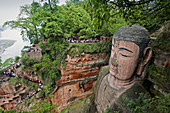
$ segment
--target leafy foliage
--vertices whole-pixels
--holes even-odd
[[[15,56],[14,62],[16,62],[21,58],[19,56]]]
[[[47,95],[52,91],[56,84],[55,81],[61,77],[61,74],[59,70],[59,67],[65,64],[66,53],[67,53],[68,42],[65,41],[57,38],[49,38],[48,43],[47,45],[40,43],[39,46],[44,49],[43,57],[41,61],[35,64],[34,65],[34,70],[40,72],[41,78],[44,82],[44,90],[46,95]],[[50,50],[49,52],[45,51],[46,47],[50,48]]]
[[[29,39],[31,43],[38,43],[41,39],[46,38],[59,38],[75,36],[84,36],[85,38],[89,38],[93,33],[91,27],[91,18],[89,14],[81,7],[78,5],[74,4],[71,2],[67,2],[67,6],[58,6],[56,5],[57,1],[55,0],[56,2],[48,0],[48,4],[46,1],[42,6],[38,3],[34,2],[30,5],[21,6],[20,13],[17,20],[15,21],[8,21],[4,23],[4,26],[8,25],[12,28],[20,28],[23,39]]]
[[[73,56],[77,54],[80,55],[82,53],[110,53],[111,47],[111,41],[104,41],[106,42],[91,43],[87,44],[89,43],[79,44],[70,44],[69,48],[67,49],[69,50],[68,53],[69,55]]]
[[[65,27],[64,29],[65,37],[76,36],[84,36],[85,38],[89,38],[93,34],[91,26],[91,18],[89,14],[81,7],[77,5],[72,3],[73,2],[67,2],[66,6],[64,7],[65,9],[66,14],[65,19],[66,17],[65,22]]]
[[[170,105],[170,94],[169,94],[166,96],[160,97],[156,96],[152,98],[148,97],[146,94],[140,93],[139,92],[139,97],[136,99],[135,100],[127,98],[123,99],[125,100],[123,101],[128,103],[124,105],[124,106],[129,108],[131,113],[152,113],[150,112],[159,113],[169,113],[170,111],[169,107]]]
[[[116,31],[121,27],[127,24],[124,19],[120,16],[116,15],[117,16],[113,16],[113,14],[110,14],[111,16],[108,21],[107,23],[103,24],[103,27],[102,25],[101,29],[96,30],[96,35],[100,35],[103,36],[112,37],[115,32]]]
[[[12,77],[11,79],[10,77],[9,83],[15,85],[17,84],[15,83],[20,83],[24,86],[30,86],[28,87],[27,88],[26,90],[29,91],[33,91],[37,89],[38,89],[39,85],[38,87],[38,84],[34,84],[30,81],[27,80],[23,78]]]
[[[1,62],[1,67],[4,68],[5,68],[13,64],[14,60],[13,58],[10,58],[6,59],[2,64]]]
[[[51,105],[50,101],[48,99],[44,99],[46,100],[43,100],[39,102],[35,103],[36,104],[32,107],[30,108],[35,111],[33,112],[36,113],[48,113],[46,112],[50,113],[54,113],[57,107],[58,107],[57,104],[56,104],[52,106]],[[52,96],[54,95],[50,95],[50,98],[54,97]]]
[[[33,58],[33,59],[24,54],[23,55],[21,58],[22,67],[24,68],[28,68],[28,67],[32,68],[32,65],[38,62],[40,62],[35,58]]]
[[[110,17],[111,5],[107,4],[107,0],[106,1],[104,0],[99,1],[97,0],[84,0],[84,4],[82,4],[83,8],[87,10],[91,15],[92,16],[93,28],[96,29],[100,28],[108,21]]]
[[[54,21],[52,22],[47,23],[47,24],[44,30],[45,30],[45,35],[48,37],[52,37],[61,36],[63,33],[62,29],[61,29],[57,23],[57,22]]]
[[[153,44],[154,49],[155,48],[158,48],[165,51],[169,51],[170,49],[170,45],[169,47],[170,43],[170,21],[168,21],[164,23],[161,28],[157,31],[156,36],[157,34],[157,39],[156,40]]]
[[[167,93],[168,92],[170,91],[169,84],[170,86],[169,80],[170,82],[170,77],[168,76],[170,76],[169,72],[170,74],[170,69],[166,68],[162,68],[157,66],[153,64],[149,66],[148,73],[149,75],[153,80],[159,87],[160,88],[164,89]]]
[[[99,0],[101,1],[95,0],[85,0],[84,5],[85,8],[90,11],[91,14],[93,14],[93,22],[95,26],[100,28],[105,23],[109,20],[110,16],[110,15],[108,12],[112,10],[113,15],[117,15],[118,14],[122,15],[129,24],[139,24],[144,26],[150,30],[157,29],[161,26],[159,25],[170,19],[170,16],[165,14],[168,14],[170,11],[170,2],[167,0],[137,0],[139,1],[133,0]]]
[[[9,25],[12,28],[20,28],[21,30],[21,34],[23,38],[23,39],[27,39],[28,36],[28,40],[29,39],[31,43],[37,43],[40,35],[40,33],[38,29],[39,29],[39,21],[36,20],[36,18],[34,18],[34,14],[38,11],[37,10],[40,6],[40,4],[36,2],[34,2],[30,5],[27,5],[21,6],[20,13],[18,16],[18,19],[15,21],[9,21],[5,22],[3,26]]]

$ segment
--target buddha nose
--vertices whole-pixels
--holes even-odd
[[[117,57],[116,52],[113,57],[112,59],[111,57],[111,64],[116,67],[118,66]]]

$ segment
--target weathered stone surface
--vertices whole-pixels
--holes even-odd
[[[97,75],[99,73],[100,69],[100,67],[106,64],[107,64],[108,58],[105,53],[101,53],[103,54],[85,54],[78,56],[73,57],[73,58],[68,55],[66,60],[67,64],[65,68],[62,68],[61,66],[61,75],[62,75],[60,80],[55,82],[60,83],[65,82],[67,81],[76,79],[88,77],[93,75]]]
[[[88,54],[76,55],[73,57],[72,57],[68,55],[66,59],[67,64],[65,68],[62,68],[61,66],[61,79],[56,81],[56,83],[58,86],[58,88],[52,93],[54,93],[54,97],[51,100],[53,105],[57,103],[59,105],[58,110],[59,111],[64,108],[68,106],[72,100],[73,101],[80,99],[78,98],[83,98],[92,93],[93,93],[93,90],[96,83],[97,76],[100,70],[100,67],[108,63],[108,55],[107,57],[105,53],[100,53],[102,54]]]
[[[30,52],[25,52],[25,54],[31,58],[41,59],[42,57],[42,49],[36,45],[34,45],[30,47]]]
[[[71,103],[71,105],[67,107],[67,108],[62,110],[62,112],[67,113],[97,113],[95,108],[94,99],[94,95],[92,94],[90,95],[88,95],[88,97],[84,99],[85,98],[82,98],[75,102]]]
[[[79,83],[77,82],[71,84],[67,84],[62,86],[59,88],[58,89],[54,94],[54,95],[51,100],[52,102],[52,104],[56,104],[60,106],[57,108],[58,110],[59,111],[64,108],[70,104],[70,102],[74,101],[80,98],[84,98],[85,97],[93,92],[93,88],[95,87],[96,80],[92,80],[84,84],[84,89],[79,87]]]
[[[137,94],[142,92],[145,93],[146,93],[146,91],[142,85],[138,82],[135,83],[125,88],[126,87],[121,87],[119,90],[111,87],[108,82],[108,78],[107,80],[108,75],[103,75],[100,79],[96,80],[98,81],[97,90],[95,94],[95,99],[96,105],[98,112],[102,113],[106,111],[107,108],[113,109],[111,110],[114,111],[118,109],[119,112],[123,112],[124,113],[124,112],[128,113],[128,109],[124,106],[121,105],[123,105],[123,101],[122,98],[132,98],[134,99],[138,97],[138,95]]]
[[[134,100],[138,98],[140,93],[144,93],[144,94],[148,93],[145,89],[140,82],[136,82],[134,85],[120,95],[119,98],[117,98],[115,102],[110,104],[110,105],[112,105],[107,107],[111,110],[109,111],[118,111],[120,113],[129,113],[131,112],[127,106],[126,106],[128,102],[123,100],[126,99],[130,99]]]
[[[170,68],[170,52],[164,52],[163,50],[155,49],[155,53],[154,62],[157,66],[164,68],[166,67]]]
[[[4,95],[14,93],[15,91],[15,86],[14,88],[11,84],[10,86],[7,82],[3,82],[5,83],[1,84],[1,90],[0,88],[1,91],[0,92],[4,92],[2,93],[0,93],[0,95]]]
[[[116,40],[119,41],[121,40],[133,42],[137,44],[139,47],[140,45],[140,57],[143,53],[142,52],[148,43],[150,39],[149,34],[149,33],[144,27],[137,25],[134,25],[130,26],[124,26],[118,29],[115,33],[113,37],[115,37]]]
[[[20,95],[25,93],[25,87],[22,87],[22,86],[18,88],[17,88],[13,85],[9,84],[7,80],[6,82],[1,83],[0,86],[1,86],[0,91],[0,105],[2,108],[6,110],[10,110],[16,107],[18,99],[19,100],[21,100],[21,96]]]

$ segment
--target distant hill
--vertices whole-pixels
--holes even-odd
[[[0,32],[6,30],[7,28],[8,27],[4,27],[0,26]]]
[[[2,27],[0,24],[0,39],[1,37],[1,32],[7,29],[7,27]]]
[[[17,40],[0,40],[0,56],[5,50],[5,49],[13,45],[16,41]]]

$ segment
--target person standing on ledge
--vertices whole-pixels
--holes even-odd
[[[125,97],[129,98],[130,97],[135,98],[136,95],[135,92],[144,92],[146,91],[142,85],[138,82],[142,78],[144,78],[144,73],[143,73],[146,69],[146,65],[150,59],[152,55],[152,49],[146,45],[148,45],[150,39],[148,31],[143,27],[142,26],[134,25],[130,26],[132,27],[126,26],[122,27],[117,30],[114,35],[112,41],[112,47],[110,59],[109,64],[109,69],[108,73],[100,72],[97,82],[97,89],[95,95],[95,99],[97,111],[102,113],[106,111],[107,107],[109,107],[113,110],[117,110],[119,107],[119,111],[123,112],[127,112],[127,108],[122,107],[122,102],[120,98]]]

